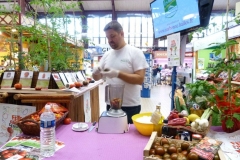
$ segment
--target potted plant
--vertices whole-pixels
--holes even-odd
[[[213,104],[215,99],[213,95],[212,96],[212,92],[216,91],[216,87],[213,85],[212,85],[206,81],[195,81],[197,82],[193,83],[186,84],[186,88],[188,91],[187,99],[188,105],[188,106],[191,105],[196,104],[200,107],[198,108],[204,110],[210,107],[208,106],[212,104]]]
[[[226,53],[226,58],[223,59],[219,61],[218,62],[214,68],[212,68],[208,69],[208,73],[213,73],[215,74],[223,71],[227,73],[227,79],[223,80],[224,81],[218,84],[215,84],[216,89],[213,93],[213,95],[216,99],[215,103],[221,115],[222,127],[225,132],[233,132],[240,129],[240,98],[236,92],[236,90],[240,87],[238,86],[234,86],[232,83],[232,76],[235,74],[240,72],[240,64],[236,62],[237,58],[236,52],[234,52],[233,46],[239,43],[235,40],[231,39],[232,40],[229,40],[228,35],[228,20],[226,20],[226,27],[225,32],[226,36],[226,40],[225,42],[221,44],[216,44],[218,45],[213,51],[213,53],[217,56],[223,51],[227,52]],[[228,0],[226,16],[228,17],[229,0]],[[240,22],[236,19],[233,19],[238,23]]]

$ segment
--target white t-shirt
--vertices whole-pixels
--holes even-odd
[[[148,68],[149,67],[145,57],[142,51],[139,49],[129,45],[125,45],[122,49],[118,50],[114,50],[112,49],[106,52],[105,53],[101,59],[99,63],[99,67],[103,69],[109,68],[119,70],[126,73],[133,73],[136,71]],[[125,84],[124,91],[123,99],[123,103],[122,106],[135,106],[140,105],[140,95],[141,85],[131,84],[128,83],[118,78],[113,78],[111,79],[107,78],[106,80],[107,84]]]

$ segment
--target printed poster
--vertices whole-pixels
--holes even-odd
[[[204,69],[204,58],[198,58],[198,69]]]
[[[31,136],[19,135],[21,136],[16,136],[14,137],[3,146],[0,149],[0,154],[2,159],[11,160],[41,160],[43,159],[41,155],[40,154],[40,137],[35,136]],[[63,142],[56,140],[55,145],[55,152],[64,147],[65,146],[64,142]],[[14,154],[10,154],[8,153],[12,153],[13,150],[14,152]]]
[[[65,73],[59,73],[59,75],[65,87],[66,85],[67,83],[68,85],[68,82],[64,74]]]
[[[86,91],[88,92],[85,92],[83,96],[84,100],[84,110],[85,118],[85,122],[91,122],[91,105],[90,101],[91,103],[90,98],[90,91]]]
[[[174,34],[167,36],[167,54],[168,62],[168,66],[180,66],[180,33],[175,33],[177,34]]]
[[[34,106],[16,105],[10,104],[0,103],[0,118],[1,116],[0,123],[1,128],[0,131],[0,145],[4,144],[5,143],[13,137],[17,135],[22,132],[21,131],[20,129],[17,125],[17,121],[26,116],[34,112],[36,112],[36,107]]]
[[[74,84],[72,83],[76,82],[76,80],[72,75],[71,73],[67,72],[65,73],[64,74],[69,84]]]
[[[55,81],[59,89],[64,89],[65,87],[65,86],[62,81],[58,73],[52,73],[53,78]]]
[[[51,73],[52,72],[39,72],[38,79],[36,87],[41,87],[43,89],[48,89],[50,79]]]
[[[13,81],[15,73],[16,72],[4,72],[3,78],[1,84],[1,88],[11,88]]]
[[[84,81],[85,81],[85,79],[80,71],[79,70],[76,74],[79,80]]]
[[[76,82],[78,81],[77,76],[77,72],[71,72],[71,74],[75,83]]]
[[[31,88],[31,86],[33,75],[33,71],[21,71],[20,80],[19,82],[21,83],[23,88]]]

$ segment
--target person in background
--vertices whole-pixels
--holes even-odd
[[[185,68],[184,66],[185,69],[189,68],[188,63],[185,63]]]
[[[92,76],[94,80],[106,79],[106,83],[111,84],[125,84],[124,91],[122,107],[122,110],[126,112],[128,120],[128,123],[133,123],[131,117],[136,114],[140,113],[141,107],[140,98],[140,94],[141,86],[144,80],[145,74],[145,69],[149,67],[144,55],[142,51],[139,49],[129,45],[124,41],[124,34],[123,29],[121,25],[118,21],[114,20],[107,24],[104,28],[105,33],[108,40],[108,42],[112,49],[105,52],[99,63],[99,66],[93,69]],[[107,110],[111,109],[110,108],[110,104],[108,102],[107,106]]]
[[[152,69],[152,78],[153,76],[152,80],[153,86],[156,86],[157,84],[157,79],[158,67],[155,65],[157,64],[155,64]]]
[[[162,65],[158,66],[160,65],[158,63],[157,65],[159,76],[160,77],[159,80],[158,84],[162,85],[160,84],[162,84],[161,79],[161,75]]]

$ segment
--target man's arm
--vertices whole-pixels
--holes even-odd
[[[119,78],[128,83],[133,84],[137,84],[142,85],[142,84],[144,80],[145,73],[145,69],[143,69],[141,70],[136,71],[132,74],[126,73],[119,71],[118,78]]]

